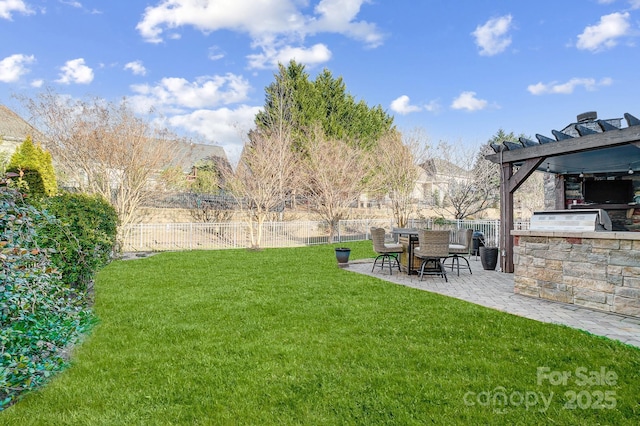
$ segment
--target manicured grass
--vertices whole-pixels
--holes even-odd
[[[85,342],[75,350],[72,365],[48,384],[0,414],[0,424],[118,424],[332,424],[637,424],[640,418],[640,350],[565,327],[541,323],[338,269],[331,245],[306,248],[167,253],[140,260],[114,262],[98,274],[95,311],[100,321]],[[616,383],[581,385],[581,367],[588,372],[605,369],[616,374]],[[538,367],[554,372],[571,372],[566,384],[538,383]],[[373,256],[370,242],[349,243],[353,258]],[[603,404],[614,409],[590,407],[607,390]],[[576,392],[576,409],[564,406]],[[552,400],[546,410],[540,394]],[[501,391],[509,398],[506,404],[499,397]],[[529,398],[529,407],[519,397]]]

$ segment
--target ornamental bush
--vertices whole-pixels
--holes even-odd
[[[38,231],[38,240],[41,246],[53,249],[50,253],[50,258],[56,268],[61,272],[64,283],[80,292],[84,292],[92,281],[97,270],[109,262],[116,243],[118,218],[115,210],[103,197],[80,194],[63,193],[54,197],[47,198],[42,201],[43,208],[59,220],[44,223]]]
[[[64,365],[63,349],[75,341],[91,325],[92,318],[82,299],[60,280],[60,273],[53,267],[47,250],[38,244],[36,234],[40,223],[53,223],[56,219],[45,212],[25,203],[20,193],[7,187],[5,181],[0,180],[0,410],[11,404],[20,394],[41,384],[53,373]]]
[[[44,196],[53,196],[57,191],[57,183],[50,153],[46,151],[39,145],[35,145],[30,137],[27,137],[25,141],[21,144],[12,156],[7,167],[8,171],[17,173],[21,175],[20,180],[27,183],[28,191],[34,198],[38,199]]]

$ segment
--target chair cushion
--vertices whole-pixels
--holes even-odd
[[[429,259],[438,259],[442,258],[442,256],[438,256],[431,254],[427,253],[423,253],[419,251],[415,251],[414,249],[413,255],[414,257],[422,259],[426,258]]]
[[[462,250],[466,251],[467,249],[468,248],[464,245],[458,244],[450,244],[449,247],[450,250]]]
[[[458,254],[465,255],[469,253],[469,249],[465,247],[455,248],[450,246],[448,252],[449,250],[449,254]]]
[[[384,244],[385,249],[394,250],[402,250],[403,248],[404,247],[400,244]]]

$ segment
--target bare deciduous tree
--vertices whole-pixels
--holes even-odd
[[[535,210],[543,210],[545,206],[544,195],[544,173],[540,172],[534,172],[518,189],[514,194],[514,206],[516,206],[514,213],[518,218],[525,219],[530,217]],[[522,137],[529,139],[532,138],[522,133],[517,135],[513,132],[508,133],[500,128],[484,146],[482,149],[484,155],[494,153],[493,149],[490,147],[490,143],[501,144],[505,141],[515,141]],[[499,184],[500,178],[499,166],[495,164],[494,169],[495,176],[491,178]]]
[[[192,193],[188,203],[189,212],[192,218],[198,222],[229,222],[233,217],[236,206],[236,200],[230,201],[227,196],[219,195],[196,194]]]
[[[435,156],[438,160],[438,173],[442,181],[440,185],[443,197],[442,205],[435,207],[436,211],[456,219],[463,219],[480,213],[497,204],[499,200],[499,175],[495,165],[484,158],[478,149],[458,145],[454,145],[444,142],[439,143]]]
[[[118,214],[121,227],[132,222],[135,212],[142,202],[151,197],[155,190],[154,181],[159,172],[181,156],[179,139],[167,130],[155,128],[150,121],[136,116],[124,100],[117,104],[98,98],[79,100],[57,94],[48,89],[34,99],[25,99],[26,104],[39,128],[44,133],[46,146],[51,152],[57,169],[61,176],[61,181],[74,186],[84,193],[100,195],[111,202]]]
[[[411,213],[415,210],[416,202],[414,193],[419,174],[419,165],[425,160],[426,139],[423,132],[416,129],[406,134],[401,134],[395,131],[388,132],[379,139],[375,151],[376,168],[379,172],[376,177],[380,182],[379,186],[391,201],[394,218],[398,227],[406,227]]]
[[[517,208],[515,212],[517,219],[527,219],[531,217],[534,211],[544,210],[544,191],[543,172],[534,172],[514,193],[514,204]]]
[[[193,167],[186,180],[182,166],[169,167],[162,172],[162,180],[166,186],[170,190],[186,193],[187,199],[186,205],[192,218],[198,222],[228,222],[233,216],[236,202],[221,193],[223,169],[230,167],[223,163],[218,157],[208,157],[198,161]]]
[[[226,171],[224,179],[228,190],[237,200],[238,205],[245,216],[250,228],[251,249],[259,249],[261,245],[263,224],[274,211],[283,207],[286,195],[291,188],[297,166],[297,155],[291,148],[289,133],[253,132],[251,143],[246,144],[235,171]]]
[[[350,144],[344,141],[327,138],[318,125],[310,133],[307,148],[306,156],[303,162],[303,185],[305,194],[307,194],[312,210],[329,223],[329,241],[332,242],[339,221],[348,217],[350,207],[357,202],[360,196],[367,187],[367,181],[372,180],[374,172],[371,151],[367,151],[354,144]]]
[[[275,210],[283,209],[285,200],[295,187],[294,183],[298,174],[299,154],[293,149],[291,124],[289,119],[291,111],[290,104],[292,100],[289,87],[281,86],[273,93],[271,114],[265,117],[260,127],[249,134],[250,141],[246,143],[235,171],[223,170],[222,177],[226,188],[236,199],[250,227],[251,249],[259,249],[261,244],[263,224]]]

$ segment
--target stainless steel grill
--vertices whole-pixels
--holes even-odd
[[[530,222],[530,230],[547,231],[591,232],[596,231],[612,231],[612,223],[606,211],[601,209],[586,209],[584,210],[559,210],[534,212]]]

